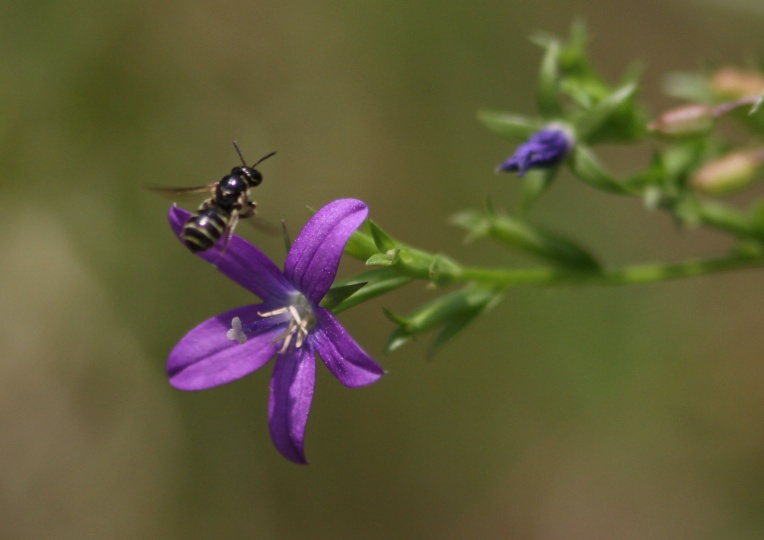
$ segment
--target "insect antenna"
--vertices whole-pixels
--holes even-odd
[[[233,144],[238,155],[244,166],[247,167],[247,164],[243,156],[237,141],[233,140]],[[276,154],[275,151],[266,155],[259,160],[250,167],[254,168],[260,163]]]
[[[236,140],[235,141],[234,139],[233,144],[238,155],[239,156],[242,163],[246,168],[247,164],[243,156],[239,146]]]
[[[265,160],[275,155],[277,152],[274,151],[266,155],[252,165],[252,168],[256,167],[259,164]]]

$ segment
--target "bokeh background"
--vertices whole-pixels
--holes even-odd
[[[268,538],[758,539],[764,537],[764,383],[761,273],[743,272],[674,283],[627,288],[519,289],[429,361],[426,338],[386,357],[382,351],[391,327],[380,308],[405,312],[434,295],[419,284],[340,316],[349,329],[390,373],[373,387],[350,391],[320,368],[307,438],[308,467],[296,466],[281,458],[270,443],[267,426],[268,368],[229,386],[199,393],[181,393],[169,387],[162,369],[169,349],[197,322],[253,299],[183,249],[165,225],[168,202],[142,189],[143,185],[191,186],[215,181],[238,161],[230,142],[237,138],[250,162],[275,149],[279,155],[260,166],[266,180],[256,193],[263,217],[298,230],[312,208],[346,195],[367,200],[374,219],[405,241],[475,264],[504,264],[512,259],[485,242],[466,246],[447,218],[460,209],[479,207],[486,198],[510,207],[518,194],[515,177],[493,175],[493,168],[514,149],[479,126],[475,111],[484,106],[531,114],[539,49],[526,39],[537,29],[565,35],[573,19],[584,19],[591,31],[594,62],[614,81],[634,59],[647,65],[641,96],[653,111],[675,103],[661,94],[661,79],[667,71],[746,62],[762,51],[764,10],[758,0],[717,2],[688,0],[338,1],[5,1],[0,9],[0,247],[0,537],[9,539]],[[638,202],[600,194],[563,176],[533,214],[536,221],[579,239],[615,264],[709,254],[727,247],[725,238],[698,231],[677,231],[667,217],[646,212]],[[634,152],[609,147],[602,154],[622,174],[642,166],[650,148]],[[240,231],[282,262],[281,242],[242,225]],[[345,261],[343,276],[361,270],[359,263]]]

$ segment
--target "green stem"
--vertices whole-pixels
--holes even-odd
[[[502,288],[523,285],[549,285],[569,283],[581,283],[603,285],[625,285],[653,283],[671,280],[701,276],[720,272],[764,266],[764,258],[743,257],[735,255],[728,257],[692,260],[671,264],[648,264],[627,266],[622,268],[606,269],[598,271],[573,273],[569,271],[549,268],[540,268],[516,270],[499,270],[476,268],[464,268],[459,276],[461,280],[471,281]]]
[[[644,283],[652,283],[707,275],[726,271],[748,269],[764,265],[764,259],[735,255],[726,257],[690,260],[671,264],[649,264],[628,266],[620,269],[614,269],[603,271],[600,279],[595,277],[594,282],[606,285],[624,285]]]

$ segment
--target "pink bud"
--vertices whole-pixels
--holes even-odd
[[[750,184],[755,180],[764,156],[764,152],[760,151],[735,152],[708,163],[695,172],[688,182],[695,190],[714,195],[718,195],[742,188]]]
[[[724,67],[715,72],[710,79],[710,85],[715,94],[724,99],[736,99],[751,96],[756,96],[764,92],[764,75],[751,71],[746,71],[733,67]]]
[[[649,124],[648,128],[652,131],[658,134],[670,137],[682,137],[705,134],[711,130],[715,123],[715,108],[705,104],[691,104],[670,110],[660,115],[656,120]]]

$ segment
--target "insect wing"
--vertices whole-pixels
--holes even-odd
[[[189,197],[201,195],[208,195],[214,192],[217,185],[217,183],[213,183],[205,186],[175,188],[154,186],[144,186],[148,190],[154,192],[169,198],[176,197]]]

